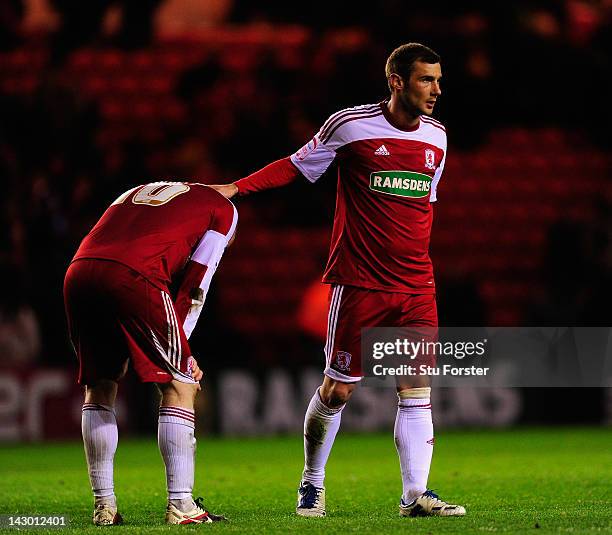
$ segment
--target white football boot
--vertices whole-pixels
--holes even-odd
[[[400,500],[399,511],[400,516],[404,517],[427,516],[465,516],[466,510],[463,506],[451,504],[439,499],[438,495],[430,490],[428,490],[412,502],[408,504],[404,503],[403,499]]]
[[[117,510],[117,506],[109,503],[102,503],[94,507],[93,522],[95,526],[103,526],[118,525],[122,523],[123,521],[121,514]]]
[[[325,487],[318,488],[308,482],[301,482],[300,486],[298,490],[297,501],[296,514],[306,517],[323,517],[326,515],[325,508]]]
[[[193,508],[188,511],[181,511],[171,503],[168,503],[165,515],[165,520],[166,524],[194,524],[209,523],[228,520],[224,516],[212,514],[205,510],[202,502],[202,498],[198,498],[193,501]]]

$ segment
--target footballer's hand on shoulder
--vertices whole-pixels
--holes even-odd
[[[229,184],[217,185],[210,185],[210,187],[214,189],[225,197],[229,199],[236,195],[238,192],[238,187],[233,183]]]

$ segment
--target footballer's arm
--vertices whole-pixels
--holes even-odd
[[[215,224],[215,228],[208,230],[201,239],[193,252],[184,269],[174,304],[178,318],[182,325],[187,338],[189,338],[198,320],[204,304],[212,278],[227,247],[231,245],[235,237],[238,216],[234,205],[229,203],[231,210],[226,210]]]
[[[338,114],[335,114],[328,120],[314,137],[294,154],[270,164],[258,171],[231,184],[210,186],[229,199],[237,194],[243,195],[289,184],[299,176],[303,176],[310,182],[315,183],[328,168],[336,156],[336,150],[345,143],[339,134],[337,128],[331,131],[330,135],[325,135],[326,129]]]
[[[230,184],[220,185],[212,185],[211,187],[226,197],[230,198],[237,194],[244,195],[272,188],[280,187],[290,183],[302,174],[288,156],[272,163],[250,175]]]

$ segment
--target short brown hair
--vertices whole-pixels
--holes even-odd
[[[391,74],[396,74],[405,80],[409,79],[415,62],[419,61],[432,64],[439,63],[441,58],[437,53],[430,48],[419,43],[408,43],[400,46],[391,53],[387,60],[385,69],[387,81]],[[391,89],[390,83],[389,88]]]

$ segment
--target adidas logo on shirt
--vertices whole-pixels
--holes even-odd
[[[391,154],[390,153],[387,149],[383,143],[374,153],[376,155],[388,156]]]

